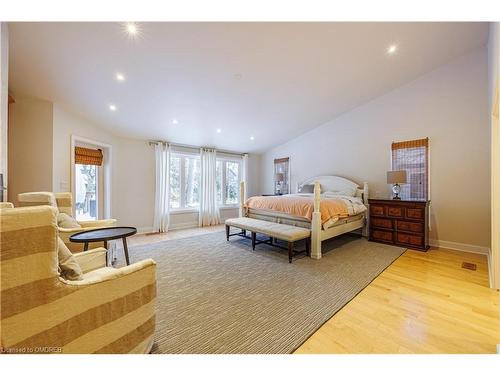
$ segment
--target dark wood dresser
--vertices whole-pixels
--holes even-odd
[[[429,201],[381,199],[369,199],[369,227],[370,231],[369,236],[370,241],[385,243],[425,251],[429,250],[428,229],[428,213]]]

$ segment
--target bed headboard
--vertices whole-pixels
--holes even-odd
[[[316,176],[297,184],[297,192],[300,186],[307,184],[313,184],[317,181],[319,181],[323,192],[328,191],[342,191],[347,190],[356,189],[356,196],[361,197],[364,203],[368,205],[368,184],[365,182],[362,188],[356,183],[352,181],[342,177],[336,176]]]

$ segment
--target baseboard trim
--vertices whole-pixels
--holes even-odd
[[[153,232],[153,227],[143,227],[141,228],[137,228],[137,233],[140,234],[149,233]]]
[[[195,222],[188,222],[182,223],[172,224],[169,226],[169,230],[177,230],[195,228],[200,227],[198,221]]]
[[[488,256],[490,252],[490,248],[475,245],[453,242],[451,241],[435,240],[430,239],[430,245],[432,246],[446,248],[466,252],[482,254]]]
[[[198,222],[186,222],[188,223],[183,223],[173,224],[169,225],[169,231],[172,230],[180,230],[184,229],[197,228],[198,226]],[[152,233],[153,231],[153,227],[143,227],[141,228],[137,228],[137,233],[139,234]]]

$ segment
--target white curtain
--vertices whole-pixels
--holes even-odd
[[[248,185],[248,158],[249,158],[248,154],[244,154],[242,157],[242,181],[244,182],[245,190],[245,196],[240,198],[244,203],[247,199],[249,186]]]
[[[156,169],[155,201],[154,222],[153,227],[153,231],[158,232],[167,232],[169,225],[169,182],[170,160],[170,145],[160,142],[154,145],[155,149]]]
[[[216,150],[210,149],[202,149],[200,150],[201,170],[201,184],[200,201],[199,224],[200,227],[205,226],[216,225],[220,223],[220,215],[219,208],[217,204],[216,175]]]

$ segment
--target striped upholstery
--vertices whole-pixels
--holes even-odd
[[[59,193],[54,193],[54,194],[59,212],[64,213],[72,217],[74,216],[73,213],[72,197],[72,193],[70,192],[61,192]]]
[[[156,266],[154,261],[149,259],[118,269],[105,267],[105,253],[103,248],[75,255],[84,272],[83,280],[67,281],[57,275],[57,239],[56,210],[49,207],[26,207],[0,210],[0,232],[1,236],[0,257],[0,328],[0,345],[4,352],[36,353],[41,352],[74,353],[144,353],[151,349],[155,324],[156,278]]]
[[[18,194],[18,201],[20,207],[33,206],[48,205],[52,207],[57,208],[57,203],[54,194],[51,192],[31,192],[25,193]]]
[[[27,193],[18,194],[19,206],[29,206],[48,205],[57,209],[58,212],[65,213],[73,217],[73,213],[72,192],[66,192],[56,193],[48,192],[31,192]],[[74,243],[69,240],[70,236],[78,232],[106,227],[116,226],[116,219],[103,219],[105,220],[78,221],[82,228],[59,228],[59,235],[70,251],[76,253],[83,251],[84,244],[80,243]],[[89,249],[97,248],[105,246],[103,242],[95,242],[93,243],[89,243]]]

